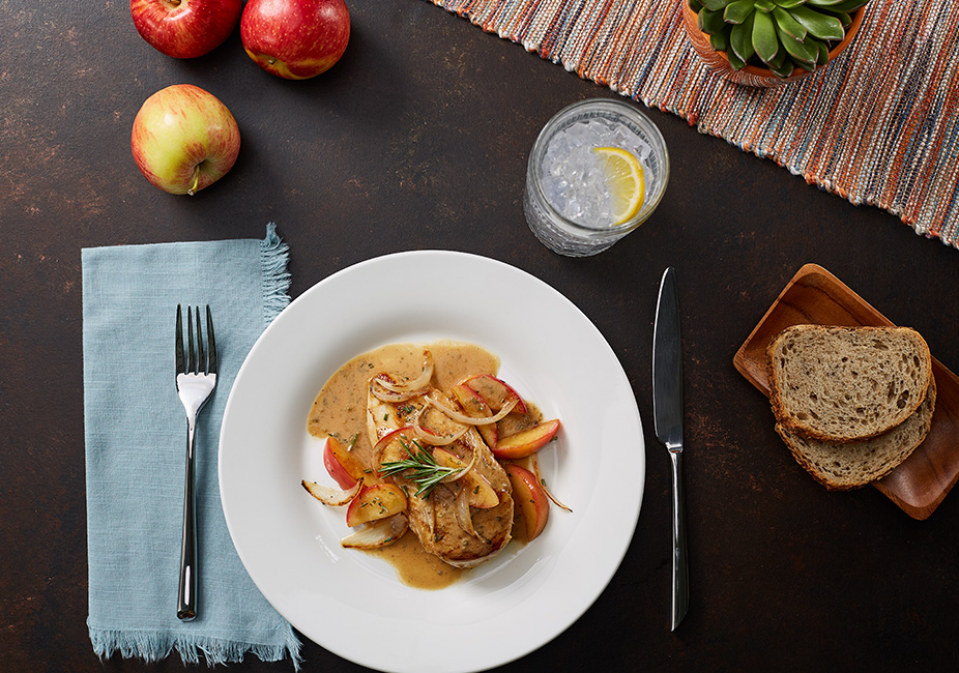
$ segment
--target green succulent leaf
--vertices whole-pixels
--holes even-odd
[[[731,3],[725,8],[724,15],[724,19],[726,23],[735,24],[742,24],[748,16],[752,15],[755,10],[755,0],[737,0]]]
[[[722,17],[722,10],[715,11],[703,8],[699,13],[698,17],[700,30],[710,35],[715,35],[721,33],[725,28],[725,24]]]
[[[717,34],[710,35],[710,42],[713,49],[717,51],[729,51],[729,30],[725,30]]]
[[[780,47],[774,22],[771,14],[763,12],[756,12],[754,15],[754,22],[752,34],[752,41],[755,52],[763,61],[768,63],[774,59],[780,51]]]
[[[700,0],[701,4],[706,8],[713,11],[718,11],[723,9],[734,0]]]
[[[769,69],[776,75],[783,78],[791,76],[794,71],[794,64],[788,59],[784,59],[784,62],[775,67],[770,64]]]
[[[840,12],[830,9],[822,9],[821,12],[825,14],[834,16],[839,19],[845,32],[852,25],[852,19],[849,13]]]
[[[755,6],[756,10],[766,13],[772,13],[776,6],[772,0],[755,0]]]
[[[795,39],[787,33],[777,24],[777,32],[779,39],[789,56],[795,60],[807,63],[814,64],[818,56],[818,50],[811,40],[807,42],[802,42]]]
[[[783,8],[788,9],[804,4],[808,0],[773,0],[776,5]]]
[[[788,55],[784,48],[781,48],[773,59],[765,64],[771,69],[776,68],[780,68],[784,62],[788,59]]]
[[[823,66],[827,64],[829,60],[829,50],[827,45],[823,42],[817,39],[815,42],[818,52],[818,56],[816,62],[818,66]]]
[[[782,8],[777,6],[773,12],[773,16],[779,29],[785,32],[792,38],[801,42],[806,38],[807,32],[807,28],[795,20],[789,12]]]
[[[727,56],[732,67],[736,70],[740,70],[746,65],[746,61],[739,58],[733,51],[727,52]]]
[[[836,12],[851,13],[868,4],[868,0],[845,0],[836,4],[822,7],[831,11]]]
[[[699,0],[688,0],[687,4],[691,10],[698,13],[703,7],[703,6]]]
[[[730,34],[730,44],[732,51],[743,63],[747,62],[755,55],[755,51],[752,41],[754,14],[750,14],[743,23],[733,25]]]
[[[840,4],[847,1],[845,0],[808,0],[808,4],[811,5],[821,7],[827,7]]]
[[[823,40],[834,41],[842,40],[845,34],[841,21],[834,16],[819,12],[804,5],[794,8],[790,12],[794,19],[806,27],[809,33]]]
[[[813,72],[816,67],[816,63],[810,63],[794,58],[790,58],[789,61],[791,61],[794,66],[800,68],[809,72]]]

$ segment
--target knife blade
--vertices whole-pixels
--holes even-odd
[[[674,631],[687,613],[689,596],[684,497],[682,473],[683,438],[683,421],[682,352],[677,279],[675,269],[669,266],[663,274],[658,297],[653,339],[653,401],[655,432],[658,439],[668,450],[671,462],[672,500],[672,541],[673,547],[672,574],[671,630]]]

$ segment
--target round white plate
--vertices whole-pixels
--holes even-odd
[[[291,303],[262,334],[241,367],[226,406],[219,447],[219,478],[222,503],[230,533],[243,564],[264,596],[300,633],[338,655],[369,668],[398,673],[455,673],[485,670],[517,659],[555,638],[583,614],[609,583],[631,542],[640,510],[645,474],[643,430],[634,395],[621,365],[600,332],[570,301],[541,281],[509,265],[478,256],[452,252],[420,251],[390,255],[363,262],[328,277]],[[558,440],[540,451],[543,474],[555,495],[574,510],[570,514],[553,506],[545,533],[524,548],[515,544],[450,587],[434,592],[403,586],[390,565],[358,551],[342,549],[338,541],[348,533],[343,510],[323,506],[301,488],[301,479],[331,483],[322,465],[319,442],[308,435],[305,423],[313,400],[330,375],[352,357],[387,343],[436,341],[443,338],[476,343],[501,357],[501,376],[539,406],[545,417],[563,421]]]

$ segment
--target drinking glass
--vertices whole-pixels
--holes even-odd
[[[524,202],[524,212],[531,231],[547,247],[558,254],[574,257],[584,257],[600,253],[637,228],[650,217],[662,199],[669,177],[669,159],[665,143],[657,127],[633,105],[613,99],[593,99],[575,103],[563,109],[548,122],[537,137],[529,157]],[[588,151],[603,147],[618,147],[634,154],[643,169],[645,195],[642,207],[627,221],[615,224],[597,215],[596,206],[583,207],[577,202],[579,185],[591,192],[604,189],[605,180],[598,163],[590,169]],[[581,201],[589,201],[594,197],[588,196]]]

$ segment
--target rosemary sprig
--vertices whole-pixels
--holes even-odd
[[[414,440],[417,451],[411,451],[407,444],[400,440],[401,444],[408,454],[408,459],[381,463],[379,473],[384,476],[393,476],[409,470],[409,474],[402,475],[419,486],[415,495],[426,499],[435,487],[444,479],[463,470],[465,468],[452,468],[439,465],[430,453]]]

